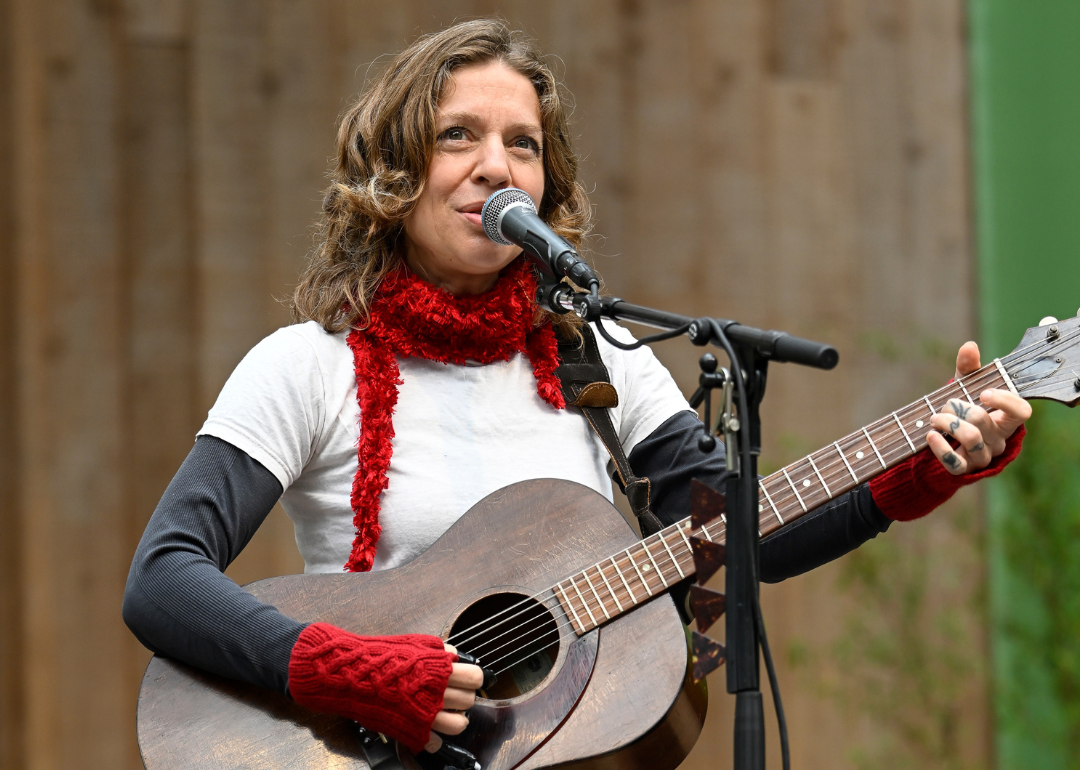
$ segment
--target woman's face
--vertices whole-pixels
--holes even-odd
[[[412,271],[426,280],[455,294],[480,294],[493,287],[500,271],[520,253],[520,247],[497,245],[484,234],[480,214],[484,201],[496,190],[515,186],[527,192],[538,206],[544,192],[543,141],[539,102],[530,80],[499,62],[462,67],[455,72],[440,103],[436,129],[436,144],[423,192],[404,223],[406,260]]]

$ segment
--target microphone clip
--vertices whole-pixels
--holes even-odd
[[[574,301],[575,293],[572,287],[566,283],[547,280],[542,278],[537,285],[536,300],[538,305],[557,314],[565,314],[575,310]]]

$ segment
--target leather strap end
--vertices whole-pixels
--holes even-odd
[[[617,407],[619,403],[618,394],[614,386],[606,382],[593,382],[584,386],[570,403],[575,406],[582,407],[609,408]]]

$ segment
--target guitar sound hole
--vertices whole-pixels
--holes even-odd
[[[559,636],[557,621],[543,604],[520,594],[502,593],[485,597],[467,608],[454,623],[448,641],[458,649],[479,658],[482,665],[496,672],[498,681],[489,689],[481,691],[480,696],[495,700],[509,699],[523,694],[538,686],[554,666],[559,650]]]

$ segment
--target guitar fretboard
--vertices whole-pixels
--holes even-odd
[[[1007,388],[1016,393],[1015,386],[998,360],[769,475],[760,482],[759,511],[759,534],[763,537],[787,525],[821,505],[901,463],[925,447],[931,417],[942,410],[953,398],[977,405],[980,393],[989,388]],[[597,627],[648,600],[696,572],[690,544],[692,529],[689,517],[560,582],[551,589],[579,635]],[[726,518],[722,516],[701,529],[700,536],[718,543],[725,540]]]

